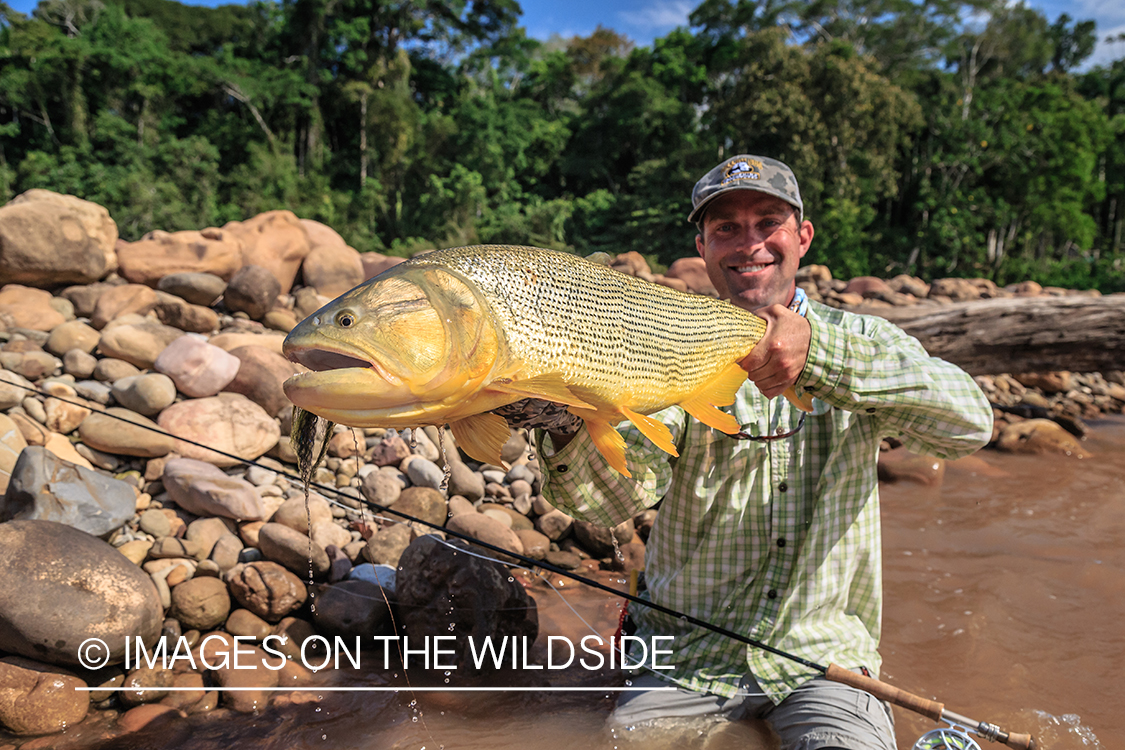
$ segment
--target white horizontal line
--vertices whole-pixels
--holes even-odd
[[[675,691],[676,687],[656,687],[652,688],[632,687],[446,687],[404,687],[372,686],[368,687],[233,687],[226,688],[214,687],[144,687],[118,688],[80,687],[73,688],[78,692],[120,692],[129,691],[146,692],[150,691],[181,692],[201,691],[210,692],[228,692],[251,691],[274,692],[596,692]]]

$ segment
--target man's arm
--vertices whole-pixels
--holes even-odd
[[[830,405],[851,412],[863,412],[877,417],[883,436],[901,436],[909,449],[946,458],[962,457],[985,445],[991,437],[993,416],[991,406],[972,378],[957,366],[928,355],[920,343],[893,324],[874,316],[851,316],[841,313],[810,318],[810,346],[805,368],[795,383]],[[839,316],[838,325],[830,319]]]

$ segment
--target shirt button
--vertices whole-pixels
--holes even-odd
[[[783,537],[782,538],[778,538],[777,542],[777,546],[780,548],[784,548],[785,547],[787,543],[786,539]]]
[[[777,591],[774,589],[770,589],[767,593],[767,598],[771,600],[772,600],[777,598]]]
[[[873,408],[868,408],[867,410],[866,408],[866,413],[871,414],[875,413],[877,409]]]
[[[783,492],[787,492],[788,488],[788,484],[785,482],[781,482],[778,486],[779,491],[785,493]]]
[[[568,465],[564,464],[556,465],[556,471],[559,473],[566,473],[569,469]]]

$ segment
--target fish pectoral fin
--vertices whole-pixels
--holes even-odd
[[[625,407],[621,407],[621,411],[637,428],[641,433],[660,449],[674,456],[679,456],[678,451],[672,441],[672,436],[668,427],[663,423],[651,417],[637,413]]]
[[[715,378],[699,389],[679,405],[700,422],[728,434],[738,433],[742,428],[733,416],[719,410],[717,406],[728,406],[734,403],[737,392],[746,381],[747,374],[736,361],[730,365]]]
[[[584,422],[595,446],[605,459],[610,467],[627,477],[631,477],[631,473],[627,470],[625,458],[625,443],[623,438],[612,425],[603,419],[591,418],[587,417]]]
[[[503,379],[494,381],[487,386],[485,390],[515,395],[521,398],[530,398],[541,399],[581,408],[595,408],[580,398],[567,384],[560,373],[549,373],[531,378],[520,380],[511,380]]]
[[[809,414],[813,411],[813,396],[806,392],[803,397],[798,397],[794,388],[792,387],[783,392],[785,398],[798,409]]]
[[[449,424],[457,445],[475,460],[507,468],[501,457],[501,449],[510,437],[510,430],[506,421],[500,416],[488,412],[467,417]]]

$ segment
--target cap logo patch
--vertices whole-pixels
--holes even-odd
[[[719,186],[725,186],[733,182],[747,179],[752,180],[757,180],[761,178],[762,162],[756,159],[739,159],[728,164],[724,170],[723,178]]]

